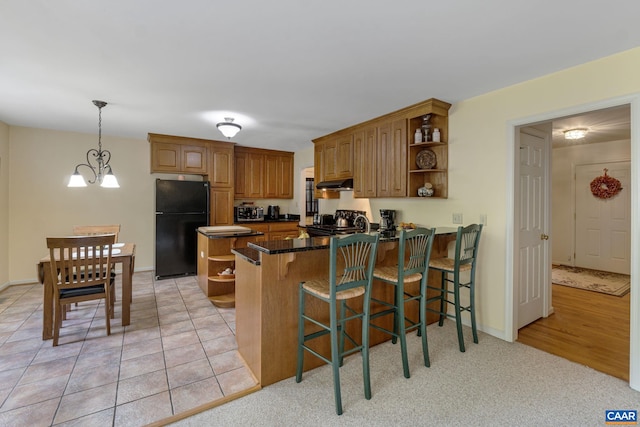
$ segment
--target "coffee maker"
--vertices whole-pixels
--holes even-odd
[[[390,237],[395,236],[396,229],[395,228],[395,217],[396,211],[387,209],[380,209],[380,214],[381,218],[379,230],[382,237]]]

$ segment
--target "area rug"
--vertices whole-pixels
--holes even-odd
[[[624,296],[630,289],[630,276],[626,275],[576,267],[554,265],[552,269],[552,283],[555,284],[577,288],[603,293],[616,296]]]

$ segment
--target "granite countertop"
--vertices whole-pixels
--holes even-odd
[[[248,242],[248,247],[256,251],[270,255],[295,252],[323,249],[328,249],[331,236],[323,236],[321,237],[314,237],[306,239],[301,239],[297,238],[284,240],[280,240],[257,242]],[[457,227],[436,227],[436,235],[453,234],[457,232]],[[389,242],[398,240],[398,232],[396,236],[388,237],[381,237],[379,242]]]
[[[231,230],[227,232],[221,233],[210,233],[205,230],[198,228],[198,233],[205,236],[210,239],[228,238],[233,237],[238,237],[255,236],[264,235],[264,233],[253,230],[249,232],[243,232],[245,231],[238,232]]]

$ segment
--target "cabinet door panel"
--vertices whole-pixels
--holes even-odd
[[[250,153],[249,155],[248,162],[249,166],[247,179],[248,181],[248,192],[247,197],[252,198],[262,198],[264,193],[263,182],[265,156],[262,154],[258,154]]]
[[[265,155],[265,176],[264,193],[264,197],[269,198],[279,198],[278,189],[278,183],[279,179],[278,174],[278,156],[272,155]]]
[[[229,225],[233,224],[233,193],[232,189],[221,189],[211,188],[210,193],[211,206],[210,213],[211,225]]]
[[[182,172],[194,174],[207,174],[207,168],[206,147],[200,146],[181,145],[181,154],[182,166],[180,171]]]
[[[333,180],[337,179],[336,159],[337,157],[337,140],[332,140],[324,143],[324,157],[323,161],[324,167],[324,180]]]
[[[236,151],[234,158],[234,163],[235,187],[234,185],[235,193],[235,197],[239,199],[247,197],[248,191],[248,184],[247,180],[248,172],[248,155],[244,152]]]
[[[293,198],[293,155],[289,156],[279,156],[279,160],[278,165],[279,169],[278,178],[279,176],[278,185],[278,197],[283,198]]]
[[[377,183],[377,143],[376,139],[377,133],[375,126],[354,134],[354,197],[374,198],[378,195],[376,193]]]
[[[178,172],[180,165],[180,145],[167,143],[152,143],[152,161],[151,172]]]
[[[353,135],[351,134],[340,137],[336,142],[335,163],[336,161],[336,172],[337,178],[349,178],[353,177]]]
[[[391,191],[390,184],[391,180],[391,171],[389,170],[390,162],[389,157],[391,150],[392,143],[391,128],[391,124],[387,122],[379,125],[377,131],[377,181],[377,197],[391,197]]]
[[[392,137],[389,155],[390,187],[390,196],[395,197],[405,197],[407,192],[407,147],[406,143],[407,139],[406,131],[407,127],[405,119],[393,121],[392,126]]]
[[[213,147],[211,149],[212,153],[211,158],[212,166],[212,170],[210,174],[210,182],[212,187],[233,187],[233,171],[234,162],[233,155],[233,148],[221,148]]]

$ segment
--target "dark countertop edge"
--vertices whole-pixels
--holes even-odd
[[[248,242],[247,245],[251,248],[263,253],[270,255],[316,250],[329,248],[329,237],[312,237],[314,238],[300,239],[278,240],[262,242]],[[293,244],[297,244],[299,246],[292,247]]]
[[[252,224],[273,223],[284,223],[289,222],[294,223],[298,223],[302,220],[298,219],[286,219],[270,220],[264,219],[266,220],[258,221],[246,221],[234,222],[233,225],[247,226],[248,227]]]
[[[205,233],[199,230],[197,232],[211,239],[216,238],[222,238],[241,237],[265,235],[264,234],[263,232],[257,232],[252,230],[252,232],[250,233],[233,233],[223,234],[209,233]]]
[[[247,242],[248,247],[260,252],[270,255],[324,249],[329,248],[329,242],[330,236],[325,236],[321,237],[314,237],[306,239],[294,239],[274,241],[258,242]],[[457,227],[436,227],[436,235],[442,235],[453,234],[457,232]],[[386,242],[397,241],[399,237],[397,232],[396,236],[386,237],[381,237],[380,242]]]
[[[251,248],[248,247],[244,248],[231,249],[232,253],[240,257],[246,261],[254,265],[260,265],[260,254],[258,250]]]

